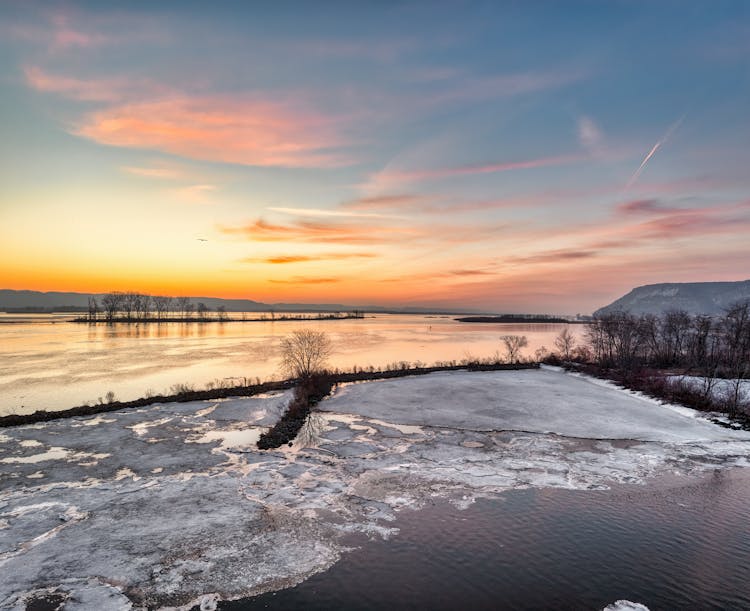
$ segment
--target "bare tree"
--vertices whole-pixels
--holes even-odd
[[[140,299],[140,294],[132,292],[128,292],[123,294],[122,301],[122,306],[124,311],[125,319],[130,321],[133,317],[133,313],[138,310],[137,309],[138,304]]]
[[[282,354],[281,367],[286,374],[296,378],[308,378],[315,374],[323,371],[332,352],[332,344],[326,333],[312,330],[296,330],[290,335],[284,338],[281,343],[281,350]]]
[[[88,319],[91,323],[97,320],[97,316],[99,311],[99,307],[96,298],[91,295],[88,299]]]
[[[153,303],[152,296],[145,294],[139,294],[136,305],[136,309],[139,319],[144,320],[148,319],[150,313],[152,308]]]
[[[226,307],[222,305],[217,307],[217,317],[220,323],[221,322],[225,322],[228,320],[228,316],[226,311]]]
[[[176,309],[180,312],[183,319],[187,319],[189,314],[192,309],[192,304],[189,297],[183,297],[177,297],[175,303]]]
[[[567,326],[566,326],[554,340],[554,344],[559,353],[561,358],[565,360],[570,360],[572,352],[575,346],[575,338]]]
[[[209,312],[210,308],[204,303],[203,302],[199,302],[196,307],[197,314],[199,319],[205,319],[207,316],[207,312]]]
[[[123,294],[118,292],[106,293],[102,298],[102,307],[105,313],[106,318],[108,322],[112,322],[115,318],[117,312],[121,310],[123,299]]]
[[[500,338],[503,342],[505,346],[506,356],[508,362],[512,364],[519,362],[520,350],[528,345],[528,340],[526,336],[510,335],[505,335]]]
[[[154,308],[156,312],[158,320],[161,320],[164,315],[168,313],[170,306],[171,306],[172,298],[167,296],[154,296],[153,298]]]

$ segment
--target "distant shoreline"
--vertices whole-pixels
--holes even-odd
[[[218,323],[243,322],[272,322],[295,321],[319,321],[362,319],[366,318],[365,313],[348,313],[339,315],[335,314],[285,315],[281,315],[250,318],[230,318],[227,313],[227,318],[211,317],[170,317],[156,318],[152,317],[146,318],[117,318],[110,320],[104,318],[90,319],[86,317],[75,318],[69,321],[73,323],[98,324],[152,324],[175,323]]]
[[[585,324],[589,321],[581,320],[571,320],[559,317],[535,316],[511,315],[503,315],[499,316],[472,316],[455,318],[456,321],[470,323],[492,323],[537,324],[541,323],[546,324]]]

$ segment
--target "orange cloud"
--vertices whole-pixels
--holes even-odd
[[[322,284],[335,283],[341,280],[337,278],[327,277],[303,277],[297,276],[287,280],[281,280],[273,279],[267,280],[271,283],[278,284]]]
[[[241,262],[250,263],[285,264],[322,261],[341,260],[361,258],[373,258],[377,256],[373,253],[331,253],[316,256],[298,255],[286,255],[263,258],[246,258],[241,260]]]
[[[282,225],[267,223],[262,218],[245,225],[237,227],[218,226],[219,231],[227,235],[239,235],[253,241],[268,242],[279,241],[332,243],[349,244],[369,244],[390,242],[403,240],[412,235],[416,235],[415,231],[407,228],[346,224],[299,221],[289,225]]]
[[[308,167],[335,167],[347,164],[349,160],[332,150],[343,145],[334,120],[317,113],[302,110],[290,103],[247,96],[193,96],[145,81],[126,79],[83,79],[51,74],[34,65],[25,69],[26,84],[39,91],[58,94],[76,100],[108,103],[109,107],[84,117],[71,131],[75,134],[105,145],[154,150],[193,159],[259,166]]]
[[[346,161],[328,150],[342,143],[334,133],[332,122],[320,116],[296,111],[282,105],[259,100],[228,97],[191,97],[182,95],[154,101],[120,105],[95,113],[84,120],[74,133],[100,143],[113,146],[150,149],[195,159],[259,166],[328,167],[341,165]]]

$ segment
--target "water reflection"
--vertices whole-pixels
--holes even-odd
[[[314,411],[309,414],[307,419],[299,431],[295,440],[295,444],[299,447],[306,448],[316,447],[320,442],[322,433],[325,431],[326,424],[326,420],[323,414]]]

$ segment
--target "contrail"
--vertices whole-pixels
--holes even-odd
[[[661,139],[660,138],[645,157],[638,168],[627,183],[624,190],[626,190],[632,186],[639,177],[647,163],[660,148],[664,144],[666,143],[673,133],[682,123],[686,115],[684,113],[667,131]]]

